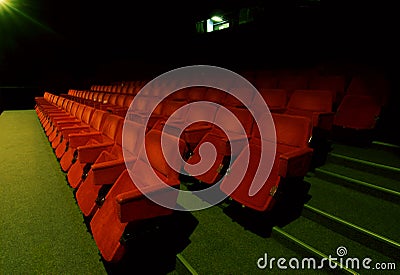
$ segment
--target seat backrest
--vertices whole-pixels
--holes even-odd
[[[299,110],[315,112],[331,112],[333,107],[332,92],[328,90],[295,90],[291,96],[287,105],[287,110]]]
[[[277,152],[284,152],[291,148],[296,147],[298,148],[307,147],[312,131],[312,127],[311,120],[308,118],[300,116],[296,116],[284,114],[272,114],[275,126],[277,147]]]
[[[93,114],[94,112],[94,108],[87,106],[86,105],[83,113],[81,117],[81,121],[86,124],[89,125]]]
[[[72,114],[72,108],[74,105],[78,105],[79,103],[75,101],[69,100],[65,110],[67,113]]]
[[[63,102],[62,107],[62,109],[68,111],[67,108],[68,110],[68,105],[71,104],[71,101],[67,99],[66,98]]]
[[[92,97],[92,101],[98,102],[97,101],[99,94],[98,92],[94,92]]]
[[[79,120],[81,120],[86,106],[83,104],[79,104],[77,110],[75,114],[75,117]]]
[[[105,104],[107,104],[109,101],[110,96],[111,98],[111,94],[109,93],[104,93],[104,95],[102,99],[102,103]]]
[[[70,111],[70,115],[75,116],[76,116],[76,114],[78,110],[78,108],[81,104],[74,102]]]
[[[232,94],[234,93],[227,93],[223,101],[223,105],[226,107],[237,107],[246,108],[246,105],[249,106],[252,104],[253,99],[255,90],[250,89],[242,87],[232,87],[228,90],[234,92],[242,96],[242,97],[241,101]]]
[[[339,95],[340,99],[342,97],[345,91],[346,83],[346,77],[343,75],[317,75],[319,76],[314,76],[310,78],[309,85],[309,89],[320,90],[331,90],[333,93],[333,101],[335,102],[338,95]]]
[[[285,109],[287,104],[288,94],[286,90],[284,89],[265,89],[262,88],[258,89],[262,97],[271,111],[273,111],[279,109]]]
[[[205,99],[205,95],[207,91],[207,89],[206,87],[202,87],[198,86],[199,87],[191,87],[187,94],[187,98],[189,102],[191,102],[200,101]]]
[[[204,100],[207,101],[208,101],[223,105],[224,104],[224,100],[226,96],[226,94],[224,91],[214,88],[209,87],[206,92]]]
[[[278,87],[276,88],[284,89],[288,91],[289,97],[293,92],[293,91],[301,89],[307,89],[308,87],[308,77],[304,75],[284,74],[279,76]]]
[[[96,101],[101,103],[103,101],[104,93],[100,92],[99,94],[98,92],[97,100]]]
[[[145,135],[145,150],[140,151],[138,159],[135,163],[135,167],[134,168],[137,172],[135,176],[135,184],[140,187],[155,185],[159,185],[159,180],[161,180],[168,184],[179,184],[179,172],[175,171],[167,162],[164,156],[174,156],[174,159],[169,158],[169,162],[173,162],[175,167],[182,167],[184,163],[178,164],[182,160],[178,156],[182,157],[186,149],[186,144],[182,139],[166,133],[162,133],[160,130],[152,129]],[[141,167],[148,167],[146,159],[146,154],[151,167],[158,177],[150,177],[148,174],[147,169],[141,169]],[[163,135],[163,144],[161,144],[161,135]],[[177,147],[180,152],[174,152]],[[141,172],[146,173],[145,175],[140,175]]]
[[[132,95],[126,95],[125,98],[123,105],[123,107],[128,108],[129,108],[134,98],[134,96]]]
[[[95,130],[100,131],[103,121],[103,120],[109,113],[106,112],[98,109],[96,109],[93,114],[90,122],[90,126]]]
[[[278,88],[278,79],[272,72],[268,71],[259,71],[261,72],[256,72],[255,77],[252,84],[258,89],[262,89],[260,88],[267,89],[273,89]]]
[[[180,101],[164,99],[165,102],[163,102],[162,107],[162,114],[164,118],[168,118],[170,116],[177,110],[182,107],[187,103],[183,101]]]
[[[108,104],[115,105],[116,105],[116,102],[119,95],[117,94],[111,94],[111,95],[108,100]]]
[[[137,157],[139,153],[141,147],[143,143],[143,128],[144,128],[142,124],[132,121],[125,120],[123,127],[123,144],[119,144],[119,145],[123,146],[124,150],[127,155],[127,157],[131,156],[132,157]],[[117,143],[118,145],[118,141],[117,139]]]
[[[111,114],[105,118],[103,123],[101,126],[101,130],[102,134],[112,140],[116,141],[116,138],[122,138],[122,130],[124,118],[121,118],[123,117]],[[117,134],[119,130],[121,132],[119,137],[117,137]],[[121,145],[121,140],[119,142]]]
[[[227,109],[238,119],[239,123],[238,124],[236,120],[232,120],[230,115],[223,108],[219,108],[216,114],[215,118],[215,122],[222,126],[224,131],[229,133],[236,134],[241,134],[241,127],[245,130],[247,136],[250,137],[253,125],[254,120],[252,114],[248,109],[244,108],[231,107]]]
[[[120,94],[116,100],[116,106],[120,107],[124,107],[124,103],[125,99],[126,96],[124,94]]]
[[[366,95],[345,95],[335,114],[334,121],[334,125],[355,129],[373,129],[375,126],[377,118],[381,111],[381,106],[379,101],[377,101],[375,97]]]
[[[346,94],[353,95],[358,95],[373,96],[379,101],[381,105],[384,105],[387,101],[390,91],[390,86],[388,81],[385,76],[378,73],[370,73],[365,75],[359,75],[353,76],[346,91]]]
[[[212,122],[214,121],[219,108],[219,105],[210,103],[212,104],[196,104],[190,105],[187,110],[186,117],[186,121],[189,121],[189,117],[191,121],[200,121],[204,120]],[[182,114],[184,113],[183,111]]]

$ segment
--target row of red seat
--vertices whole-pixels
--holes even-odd
[[[345,94],[354,95],[374,96],[381,104],[385,104],[387,100],[389,89],[388,83],[384,76],[378,74],[366,75],[361,75],[347,76],[343,74],[325,74],[311,73],[306,71],[301,73],[289,72],[281,72],[273,70],[266,71],[261,70],[257,71],[246,71],[241,74],[258,89],[282,89],[286,90],[289,96],[296,90],[303,90],[307,89],[314,90],[331,90],[333,98],[334,108],[338,107]],[[136,80],[138,81],[121,82],[110,85],[92,85],[89,91],[103,92],[110,93],[135,94],[148,82],[145,80]]]
[[[374,101],[374,97],[362,95],[345,95],[337,111],[332,113],[333,93],[328,90],[295,90],[290,94],[284,89],[259,89],[260,94],[270,108],[276,131],[276,154],[269,177],[265,181],[260,191],[254,196],[250,196],[250,188],[258,166],[261,153],[261,136],[253,115],[244,105],[255,107],[255,98],[246,98],[244,103],[224,92],[213,88],[199,87],[190,87],[178,91],[164,99],[154,110],[149,119],[145,115],[146,111],[156,98],[161,97],[160,90],[154,89],[154,94],[137,97],[133,94],[106,93],[90,91],[69,91],[68,95],[59,96],[46,92],[42,98],[36,98],[37,105],[35,109],[63,170],[67,173],[68,182],[76,191],[76,198],[79,206],[85,216],[91,219],[91,230],[102,255],[108,261],[119,261],[124,254],[126,247],[120,240],[122,234],[129,223],[171,214],[171,210],[149,201],[138,189],[130,177],[126,165],[145,165],[139,149],[143,141],[138,139],[140,130],[146,129],[146,151],[151,152],[151,167],[167,178],[170,185],[179,188],[179,174],[167,165],[163,156],[159,139],[162,131],[166,132],[172,143],[178,140],[181,145],[181,154],[187,162],[181,168],[199,181],[212,185],[222,179],[219,189],[236,201],[258,211],[264,211],[272,208],[276,200],[276,194],[281,186],[301,180],[310,168],[310,163],[318,148],[309,142],[312,137],[318,141],[326,140],[333,126],[341,125],[342,121],[349,122],[343,114],[356,111],[357,104],[364,107]],[[216,160],[208,171],[199,175],[191,171],[191,165],[199,163],[201,146],[209,142],[213,144],[217,153]],[[230,147],[231,143],[248,144],[252,155],[247,172],[238,187],[234,189],[230,179],[235,178],[243,172],[238,163],[247,156],[245,150],[231,151]],[[165,124],[166,120],[177,110],[185,105],[197,101],[208,101],[218,103],[215,105],[203,106],[192,105],[179,115],[171,123]],[[127,126],[133,142],[127,149],[128,154],[122,154],[122,130]],[[224,112],[225,107],[240,120],[241,128]],[[205,119],[210,122],[198,122],[186,127],[180,135],[184,125],[191,121],[200,121]],[[127,110],[135,98],[135,110]],[[159,187],[156,183],[145,182],[144,185]],[[367,103],[360,103],[360,98],[365,98]],[[365,117],[373,112],[358,114]],[[224,126],[223,132],[215,123]],[[142,175],[141,179],[147,179],[147,175]],[[239,130],[244,127],[244,134]],[[262,140],[267,143],[271,140]]]
[[[128,224],[141,222],[153,218],[172,214],[173,210],[158,205],[149,200],[137,189],[136,184],[144,185],[149,192],[157,192],[176,200],[176,194],[163,194],[164,188],[155,180],[148,177],[139,177],[135,183],[130,179],[127,166],[140,167],[146,164],[144,153],[141,149],[143,141],[139,140],[137,133],[143,129],[141,124],[130,122],[125,123],[132,138],[126,147],[128,154],[123,159],[122,146],[122,132],[125,120],[120,116],[57,96],[46,92],[42,98],[36,98],[37,103],[35,108],[39,118],[48,137],[53,140],[52,144],[63,171],[67,172],[68,183],[76,190],[76,199],[83,214],[90,219],[90,229],[103,258],[107,261],[116,262],[122,258],[126,250],[126,246],[120,240]],[[146,134],[145,148],[152,168],[172,187],[179,188],[180,183],[178,178],[179,174],[168,166],[162,154],[161,143],[161,130],[151,129]],[[181,151],[183,156],[186,144],[177,137],[167,134],[166,142],[172,144],[179,142]],[[70,105],[73,107],[67,109],[62,107]],[[53,104],[55,97],[58,104]]]
[[[170,214],[171,210],[149,201],[138,189],[130,177],[126,166],[145,165],[140,146],[144,141],[137,138],[144,126],[140,112],[128,114],[125,124],[123,117],[46,92],[43,98],[37,98],[36,111],[63,170],[67,173],[68,182],[76,191],[76,199],[83,214],[91,219],[90,224],[92,233],[102,255],[108,261],[119,261],[124,254],[126,247],[119,241],[128,224]],[[187,156],[188,146],[193,151],[186,164],[182,164],[182,169],[189,170],[188,165],[196,163],[201,145],[209,141],[214,144],[218,156],[211,170],[196,178],[212,185],[223,176],[228,168],[230,172],[224,179],[219,189],[235,200],[255,210],[264,211],[272,208],[276,200],[275,194],[281,184],[288,184],[302,179],[308,170],[313,151],[308,145],[312,130],[311,119],[303,116],[276,113],[272,115],[275,125],[277,141],[277,150],[270,176],[266,179],[261,190],[254,196],[249,196],[249,189],[259,162],[261,146],[261,136],[250,112],[245,108],[232,104],[227,107],[239,120],[245,129],[245,136],[239,136],[238,125],[232,122],[219,105],[213,105],[208,108],[190,106],[185,114],[166,125],[165,122],[173,111],[187,103],[168,97],[163,103],[168,108],[160,108],[164,111],[154,115],[152,126],[147,125],[145,144],[152,168],[167,179],[169,185],[179,188],[179,174],[168,166],[162,154],[160,140],[161,131],[166,132],[172,142],[179,140],[182,157]],[[234,141],[249,142],[251,152],[256,155],[251,158],[249,168],[237,190],[232,190],[230,178],[235,177],[242,169],[236,169],[237,161],[244,157],[244,151],[230,152],[226,147],[234,140],[227,140],[224,132],[212,124],[212,120],[224,126],[224,131],[236,137]],[[179,138],[177,131],[189,114],[198,115],[201,113],[207,115],[211,123],[197,123],[190,125]],[[123,127],[127,127],[132,142],[126,149],[128,153],[122,154],[122,135]],[[147,185],[151,191],[160,186],[151,182],[142,182],[138,184]],[[232,166],[225,169],[217,169],[226,164],[227,157],[232,158]],[[149,179],[148,175],[139,175],[140,180]]]

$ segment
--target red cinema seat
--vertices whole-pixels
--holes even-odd
[[[73,156],[67,176],[68,181],[71,187],[78,188],[81,182],[82,174],[86,176],[91,166],[102,152],[107,150],[111,150],[114,145],[117,142],[121,143],[122,136],[123,118],[115,115],[110,115],[105,118],[100,134],[93,133],[75,134],[70,134],[70,143],[71,149],[74,148]],[[69,154],[64,154],[63,158]],[[74,135],[80,135],[77,137]]]
[[[93,216],[95,212],[102,204],[108,191],[117,179],[126,168],[126,163],[129,164],[136,161],[139,151],[143,143],[143,139],[139,138],[141,137],[144,125],[139,124],[134,122],[126,121],[124,125],[125,137],[127,139],[125,142],[124,153],[122,146],[122,139],[117,139],[116,143],[110,151],[103,151],[90,168],[89,172],[83,171],[80,179],[81,183],[78,183],[79,187],[76,193],[76,198],[79,206],[84,215],[88,217]]]
[[[377,98],[373,96],[363,95],[346,95],[343,99],[337,110],[335,115],[333,124],[338,127],[354,129],[355,130],[369,130],[374,129],[377,121],[379,117],[381,111],[381,107],[380,102],[375,99]]]
[[[101,208],[97,210],[90,223],[91,232],[99,250],[103,258],[109,262],[119,262],[127,250],[125,243],[121,242],[121,238],[128,227],[128,225],[154,218],[171,215],[175,210],[162,206],[154,202],[145,196],[144,192],[155,197],[160,197],[168,201],[168,204],[172,207],[176,205],[178,193],[172,190],[166,189],[164,184],[179,189],[179,173],[170,167],[164,158],[163,152],[171,150],[175,150],[176,146],[171,145],[177,143],[182,156],[185,149],[185,143],[176,137],[166,134],[166,138],[162,148],[160,140],[162,132],[153,128],[146,135],[145,146],[150,165],[145,160],[145,152],[142,150],[139,154],[137,161],[133,163],[134,178],[133,182],[127,169],[120,176],[109,191]],[[178,153],[175,159],[169,160],[179,165]],[[156,175],[149,174],[149,169],[153,170]],[[164,183],[160,185],[160,180]],[[141,187],[140,191],[137,186]]]
[[[259,92],[266,103],[271,113],[272,112],[277,113],[281,113],[285,112],[287,104],[288,98],[288,94],[286,90],[282,89],[266,89],[260,88],[262,89],[258,89]]]
[[[344,95],[346,87],[346,77],[343,75],[315,75],[317,76],[312,76],[309,81],[309,89],[316,90],[328,90],[332,91],[333,95],[333,98],[332,98],[334,106],[334,110],[336,110]]]
[[[285,111],[286,114],[304,116],[310,118],[313,126],[330,132],[332,126],[334,113],[332,111],[333,102],[332,99],[332,92],[327,90],[297,90],[291,95]]]
[[[390,86],[388,81],[385,76],[380,73],[367,73],[364,75],[357,75],[353,76],[346,91],[346,95],[358,95],[371,96],[375,97],[377,102],[382,106],[386,104],[389,94],[390,90]]]
[[[304,75],[290,74],[284,73],[280,75],[279,74],[278,87],[276,87],[280,89],[284,89],[288,92],[289,98],[291,95],[295,90],[308,89],[308,76]]]
[[[291,181],[297,181],[302,179],[308,171],[312,156],[313,150],[307,146],[311,133],[311,123],[309,119],[304,117],[281,114],[272,114],[275,126],[276,134],[276,149],[275,160],[269,175],[262,187],[254,196],[249,196],[249,191],[258,168],[261,154],[260,137],[256,135],[252,137],[248,148],[250,151],[250,161],[246,171],[242,171],[242,168],[238,168],[238,163],[245,158],[245,151],[244,149],[231,166],[230,171],[223,179],[220,186],[221,191],[228,195],[235,201],[245,206],[258,211],[267,211],[271,209],[276,201],[275,195],[279,193],[279,188],[282,183],[287,184]],[[242,173],[246,173],[236,189],[232,186],[232,180],[239,178]],[[271,141],[265,140],[264,142],[268,143]],[[258,133],[258,131],[253,131],[253,133]]]
[[[85,109],[86,105],[80,104],[72,106],[74,107],[70,110],[71,117],[62,118],[58,119],[53,122],[53,128],[51,132],[49,133],[48,137],[50,142],[52,143],[54,139],[58,136],[60,128],[69,125],[77,125],[81,123],[82,116]],[[54,146],[53,149],[55,148]]]
[[[207,104],[200,104],[194,103],[186,109],[180,113],[180,116],[174,116],[167,125],[164,126],[165,122],[168,117],[162,120],[159,120],[157,124],[157,128],[163,128],[167,132],[178,137],[180,132],[183,128],[182,137],[187,144],[189,151],[193,150],[208,131],[212,130],[212,124],[218,111],[219,106],[213,103]],[[183,125],[188,125],[185,129]],[[190,124],[193,120],[195,123]]]
[[[88,128],[89,127],[92,116],[95,110],[91,107],[87,106],[85,106],[83,112],[80,117],[80,121],[79,123],[73,122],[63,122],[57,130],[57,132],[56,136],[52,142],[52,148],[56,150],[60,144],[61,143],[62,143],[64,139],[66,139],[68,134],[68,130],[70,130],[69,133],[73,133],[71,131],[72,129],[76,129],[78,127],[83,128],[81,127]],[[77,111],[77,116],[79,116],[79,114]]]
[[[231,145],[240,148],[244,146],[250,137],[254,121],[252,114],[245,108],[236,108],[232,107],[228,109],[239,120],[240,125],[230,118],[223,109],[219,109],[216,115],[215,122],[217,122],[223,126],[223,130],[215,125],[210,129],[198,143],[184,167],[185,171],[191,175],[189,166],[197,163],[201,160],[200,151],[201,145],[207,142],[212,143],[216,150],[217,154],[216,160],[208,171],[200,175],[195,176],[196,179],[207,184],[213,184],[220,180],[226,171],[227,166],[232,159],[236,158],[239,152],[231,152]],[[245,133],[243,136],[240,127],[244,128]],[[231,136],[229,140],[225,132]]]
[[[132,95],[125,95],[124,97],[120,97],[124,99],[123,100],[122,106],[116,106],[107,108],[107,111],[112,112],[110,113],[124,117],[125,117],[128,110],[134,98],[134,96]]]
[[[72,164],[74,164],[77,158],[78,153],[77,148],[85,145],[92,142],[106,142],[111,145],[114,144],[114,137],[109,137],[103,134],[103,131],[108,128],[107,132],[111,131],[112,129],[117,128],[121,118],[117,116],[112,115],[106,112],[107,113],[95,117],[95,113],[92,118],[97,120],[90,124],[99,128],[98,132],[94,127],[85,128],[77,133],[72,133],[68,134],[68,139],[65,153],[61,156],[60,163],[61,167],[64,172],[68,172]],[[111,119],[108,117],[113,116]]]
[[[59,160],[63,157],[64,153],[69,150],[69,135],[71,134],[93,132],[97,133],[101,131],[101,128],[103,123],[103,119],[108,115],[105,111],[92,109],[93,115],[90,116],[90,121],[87,125],[86,121],[82,121],[82,125],[77,125],[65,127],[60,129],[61,134],[61,138],[59,144],[55,150],[56,156]],[[86,116],[90,109],[85,112]]]

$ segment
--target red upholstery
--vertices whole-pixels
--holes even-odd
[[[328,90],[332,91],[333,95],[333,103],[334,103],[336,107],[341,101],[344,95],[346,87],[346,79],[344,75],[318,75],[310,78],[309,83],[309,89],[318,90]]]
[[[365,75],[359,75],[353,76],[346,91],[346,94],[351,95],[359,95],[372,96],[376,98],[376,101],[383,105],[387,102],[388,97],[390,90],[389,84],[387,80],[384,75],[377,73],[369,73]]]
[[[380,102],[376,100],[376,98],[372,96],[362,95],[346,95],[339,106],[334,118],[334,125],[345,128],[349,128],[359,130],[363,129],[367,130],[374,129],[377,121],[379,117],[381,111],[381,107]]]
[[[130,141],[128,146],[125,147],[125,159],[122,150],[121,140],[117,139],[117,141],[110,152],[106,151],[103,151],[91,167],[85,180],[81,178],[81,183],[76,195],[78,205],[85,216],[92,216],[98,208],[98,205],[105,196],[106,192],[99,193],[103,185],[112,185],[126,168],[125,164],[125,160],[129,163],[136,161],[138,153],[143,141],[138,138],[143,130],[143,126],[134,122],[126,121],[125,124],[125,138]],[[102,189],[104,190],[108,187]]]
[[[64,123],[57,129],[57,133],[56,136],[52,142],[52,147],[53,149],[57,149],[60,144],[63,140],[67,138],[67,135],[64,136],[65,131],[69,129],[70,131],[72,126],[73,129],[75,127],[73,126],[84,127],[89,127],[92,116],[95,110],[92,107],[86,106],[83,111],[82,115],[80,117],[80,122],[78,123],[73,122],[69,123]],[[79,113],[76,114],[79,115]]]
[[[206,133],[211,130],[212,124],[205,121],[214,121],[216,114],[218,110],[218,106],[213,104],[205,104],[207,105],[193,103],[195,104],[190,106],[186,109],[187,113],[181,117],[175,117],[175,119],[171,120],[167,127],[166,126],[164,130],[169,133],[177,136],[180,130],[184,128],[183,125],[187,124],[191,121],[198,121],[195,123],[191,124],[183,130],[182,136],[185,141],[188,145],[190,149],[194,149]],[[159,124],[163,124],[166,119],[163,121],[159,122]],[[160,127],[159,125],[156,127]]]
[[[217,152],[217,157],[211,168],[206,172],[200,175],[195,176],[196,179],[205,183],[213,184],[219,180],[223,175],[221,172],[225,171],[222,168],[226,166],[230,160],[230,157],[235,158],[240,152],[231,152],[230,148],[231,145],[240,148],[244,146],[249,138],[250,138],[253,125],[253,118],[248,109],[232,107],[228,109],[239,119],[241,125],[236,124],[221,108],[217,113],[215,120],[223,126],[223,130],[231,135],[230,140],[220,128],[216,126],[213,126],[198,143],[194,150],[192,155],[188,160],[185,166],[185,170],[191,174],[190,171],[189,165],[193,165],[199,162],[201,158],[200,155],[200,148],[204,142],[209,142],[213,144]],[[242,126],[247,134],[242,136],[239,126]]]
[[[283,113],[286,109],[286,108],[288,97],[287,91],[283,89],[270,89],[258,88],[259,91],[264,100],[267,104],[270,110],[270,112]]]
[[[109,191],[101,208],[97,210],[90,223],[92,234],[101,254],[106,261],[117,262],[121,259],[127,249],[120,241],[122,235],[128,224],[142,220],[172,214],[173,210],[159,205],[151,201],[138,190],[137,185],[143,187],[146,192],[158,192],[158,195],[167,197],[176,203],[177,192],[164,192],[159,182],[160,179],[169,186],[179,187],[178,173],[171,168],[169,166],[164,159],[160,142],[161,131],[153,129],[146,136],[146,140],[145,144],[151,167],[148,167],[144,159],[144,152],[140,152],[138,160],[134,163],[135,173],[135,182],[132,181],[127,170],[123,172]],[[176,143],[178,138],[166,134],[168,144]],[[153,169],[158,176],[154,178],[147,171],[148,168]],[[180,149],[183,154],[185,143],[180,139],[179,144]],[[172,146],[167,146],[164,150]]]
[[[220,186],[221,191],[227,194],[236,201],[246,206],[259,211],[271,210],[276,200],[274,196],[283,179],[287,182],[293,179],[302,178],[308,171],[312,156],[312,149],[308,147],[308,141],[311,134],[311,124],[310,120],[304,117],[281,114],[272,114],[275,125],[276,135],[276,154],[274,163],[271,172],[260,191],[253,196],[249,196],[249,191],[259,164],[261,153],[260,141],[255,137],[250,140],[250,160],[248,168],[242,181],[236,189],[232,191],[231,179],[239,177],[243,171],[237,168],[237,164],[246,155],[244,150],[233,163],[229,173],[225,177]]]
[[[296,90],[303,89],[307,89],[308,87],[308,79],[309,78],[304,75],[284,74],[283,74],[278,77],[279,79],[277,88],[281,89],[285,89],[288,93],[289,97]]]
[[[258,90],[263,89],[274,89],[278,88],[279,83],[278,82],[279,79],[270,71],[257,71],[255,75],[255,79],[253,80],[253,84]]]
[[[69,151],[69,135],[72,134],[91,132],[98,132],[101,130],[101,126],[105,117],[107,113],[104,111],[99,110],[95,110],[92,115],[90,119],[90,124],[88,125],[73,126],[62,128],[60,129],[62,137],[62,140],[60,140],[60,144],[57,147],[55,151],[57,158],[62,158],[65,152]]]
[[[285,113],[292,115],[298,115],[307,117],[312,120],[313,127],[316,127],[330,131],[332,126],[334,113],[332,111],[333,102],[332,101],[332,92],[327,90],[296,90],[290,97],[289,101],[287,105]]]
[[[76,188],[80,185],[84,171],[85,166],[93,164],[102,152],[107,150],[111,150],[115,143],[122,144],[122,130],[124,118],[114,115],[110,115],[105,118],[103,126],[101,130],[101,136],[90,138],[90,134],[86,134],[89,139],[86,142],[86,136],[83,142],[79,141],[75,144],[72,144],[74,141],[70,139],[71,149],[76,147],[75,156],[76,161],[70,165],[72,165],[68,171],[67,178],[69,183],[71,187]]]
[[[53,122],[53,129],[51,133],[49,135],[49,141],[51,142],[60,134],[59,129],[68,125],[68,126],[77,125],[81,124],[82,116],[84,112],[86,106],[82,104],[77,104],[75,108],[71,109],[71,117],[70,117],[63,119],[59,119]],[[55,148],[54,146],[53,149]]]
[[[103,116],[97,116],[95,121],[93,121],[93,125],[97,127],[98,125],[100,131],[92,130],[94,131],[85,131],[77,133],[73,133],[68,135],[68,147],[61,159],[60,162],[61,167],[64,172],[67,172],[71,166],[75,161],[77,156],[77,148],[88,144],[101,143],[114,144],[114,140],[116,129],[120,123],[121,117],[113,115],[107,115],[103,114]],[[102,134],[106,132],[109,134]]]

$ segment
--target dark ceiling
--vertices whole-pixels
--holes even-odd
[[[287,61],[296,57],[302,60],[356,56],[360,59],[372,59],[387,63],[392,62],[397,52],[395,32],[396,28],[394,13],[389,6],[360,6],[327,1],[231,1],[227,0],[195,2],[191,1],[128,1],[28,0],[7,0],[15,7],[6,9],[0,7],[0,84],[11,84],[36,83],[46,81],[66,81],[99,77],[114,71],[119,66],[132,69],[122,78],[127,78],[135,69],[139,72],[146,70],[157,64],[172,66],[197,63],[214,63],[244,64],[249,66],[285,57]],[[263,16],[257,22],[238,29],[203,35],[195,35],[195,22],[208,17],[214,12],[228,12],[255,5],[263,9]]]

